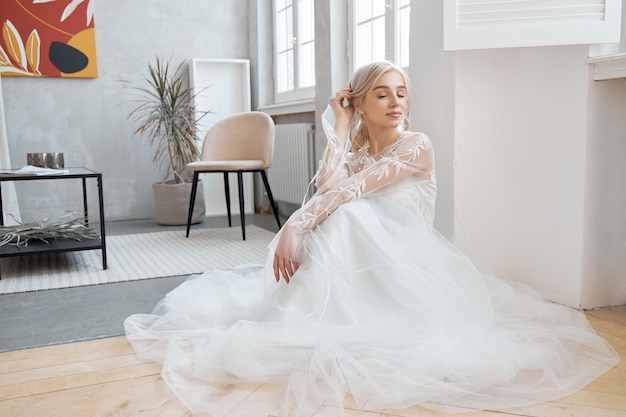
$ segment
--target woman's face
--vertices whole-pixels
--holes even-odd
[[[370,129],[378,127],[381,128],[396,128],[402,124],[408,108],[408,99],[407,92],[402,75],[393,69],[381,75],[372,88],[366,93],[357,109],[362,115],[364,121]]]

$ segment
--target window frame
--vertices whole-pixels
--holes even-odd
[[[297,41],[300,37],[300,0],[292,0],[292,14],[293,35],[292,40],[285,40],[291,42],[293,47],[293,66],[291,75],[293,78],[293,89],[283,91],[279,91],[279,54],[278,21],[277,0],[272,0],[273,49],[273,65],[274,87],[274,104],[282,104],[305,100],[309,100],[315,98],[315,83],[311,86],[299,87],[301,62],[301,44]],[[313,33],[313,39],[307,43],[313,43],[313,51],[315,47],[314,18],[312,23]],[[315,53],[313,59],[313,71],[315,71]],[[313,74],[315,78],[315,72]]]
[[[406,52],[407,56],[405,60],[406,65],[402,66],[398,60],[401,54],[400,11],[401,9],[408,8],[410,14],[410,3],[400,6],[401,0],[385,0],[385,53],[384,59],[397,64],[406,69],[409,64],[409,47]],[[357,22],[357,11],[355,4],[358,0],[350,0],[348,3],[348,14],[349,18],[348,31],[348,64],[352,72],[365,63],[357,64],[356,59],[357,41],[356,30],[359,22]],[[408,40],[410,35],[408,30],[406,34]],[[372,0],[376,2],[381,0]]]

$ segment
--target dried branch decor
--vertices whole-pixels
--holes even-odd
[[[9,226],[4,226],[0,227],[0,247],[9,244],[27,246],[30,239],[36,239],[48,243],[51,239],[65,238],[79,241],[90,239],[96,239],[100,236],[93,228],[85,224],[85,219],[83,213],[71,212],[67,212],[51,219],[47,218],[41,221]]]

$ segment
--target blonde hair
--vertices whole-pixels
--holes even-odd
[[[380,61],[361,66],[353,74],[350,81],[351,95],[352,101],[362,102],[365,98],[366,94],[373,88],[380,77],[385,73],[394,70],[398,72],[402,77],[407,90],[407,103],[410,107],[411,100],[409,92],[409,81],[408,77],[402,69],[391,63],[386,61]],[[368,129],[361,116],[358,112],[355,112],[352,124],[351,133],[351,144],[353,153],[368,149],[370,145],[370,141]],[[403,128],[408,128],[408,120],[405,115],[403,122]]]

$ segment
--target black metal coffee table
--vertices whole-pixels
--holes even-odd
[[[66,169],[66,173],[41,175],[25,174],[19,174],[12,172],[6,172],[0,173],[0,226],[4,225],[2,194],[2,183],[8,181],[34,181],[80,179],[82,181],[83,201],[85,224],[88,224],[87,178],[96,178],[98,190],[100,233],[99,238],[78,241],[71,239],[52,239],[47,243],[34,239],[29,240],[28,245],[6,245],[0,246],[0,258],[7,257],[31,255],[88,250],[101,250],[103,270],[107,268],[105,229],[105,223],[103,199],[102,174],[80,167]]]

